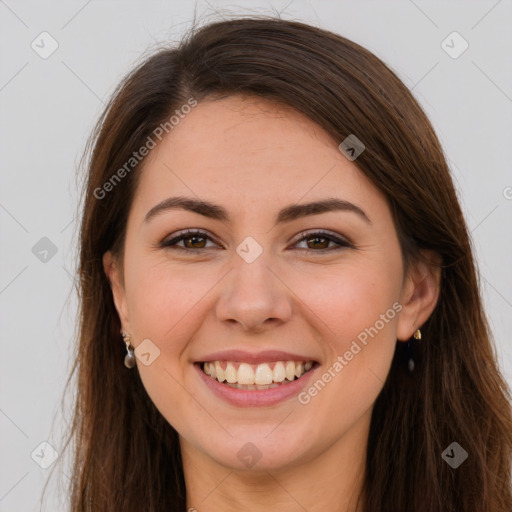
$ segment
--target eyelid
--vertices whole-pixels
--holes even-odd
[[[312,237],[314,235],[324,235],[331,240],[336,243],[340,244],[339,247],[348,247],[355,248],[354,244],[346,237],[330,231],[320,228],[313,228],[303,231],[297,235],[295,242],[293,242],[293,246],[294,245],[299,242],[308,237]],[[309,250],[315,252],[325,252],[326,250],[322,251],[314,250]],[[335,250],[336,248],[330,248]]]
[[[166,237],[160,244],[161,247],[167,247],[171,246],[171,242],[175,243],[181,241],[185,238],[191,237],[195,235],[200,235],[205,237],[216,243],[218,245],[220,245],[212,235],[206,231],[201,229],[188,228],[177,232],[170,237]],[[180,247],[177,248],[192,251],[199,251],[197,250]]]
[[[334,242],[338,246],[320,250],[300,248],[299,250],[316,253],[321,253],[330,252],[334,250],[345,248],[356,248],[354,244],[345,236],[320,228],[312,228],[298,233],[294,242],[292,242],[292,246],[314,235],[324,235],[330,242]],[[211,240],[218,245],[220,245],[212,235],[203,229],[188,228],[177,232],[168,240],[164,239],[159,245],[163,248],[176,248],[187,252],[198,253],[209,248],[193,249],[177,246],[176,244],[187,238],[195,235],[199,235]]]

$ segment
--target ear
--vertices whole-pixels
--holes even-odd
[[[404,280],[401,298],[402,309],[399,314],[397,326],[397,339],[404,342],[409,340],[416,330],[422,326],[428,319],[436,306],[439,297],[441,277],[441,257],[434,251],[425,249],[421,251],[423,258],[413,264]]]
[[[112,291],[114,303],[120,319],[123,332],[131,333],[129,318],[130,319],[125,290],[124,285],[123,272],[121,266],[111,252],[112,251],[107,251],[103,256],[103,265],[104,271],[108,278]]]

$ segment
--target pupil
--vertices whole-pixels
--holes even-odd
[[[318,243],[319,239],[320,240],[326,241],[327,239],[324,237],[313,237],[315,238],[311,238],[310,240],[314,240],[315,242],[313,243]]]
[[[187,240],[191,242],[191,243],[195,248],[196,243],[198,243],[197,240],[203,239],[204,241],[204,237],[200,236],[191,236],[190,238],[189,236]]]

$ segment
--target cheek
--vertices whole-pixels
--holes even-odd
[[[197,328],[200,305],[199,301],[213,285],[197,278],[197,274],[190,266],[185,271],[166,262],[155,263],[148,257],[136,258],[132,256],[131,265],[125,276],[129,306],[130,320],[136,343],[149,338],[158,348],[160,353],[153,363],[147,366],[137,359],[137,365],[142,382],[153,403],[170,424],[179,431],[187,431],[191,417],[203,418],[204,412],[188,392],[184,392],[184,371],[186,367],[183,356],[191,337]]]
[[[320,334],[328,360],[316,388],[320,389],[329,388],[322,403],[333,403],[333,413],[340,411],[342,415],[351,410],[355,418],[374,401],[381,389],[390,367],[396,344],[396,323],[401,306],[398,302],[400,286],[400,273],[398,268],[383,261],[361,265],[355,265],[345,271],[333,272],[334,276],[320,284],[309,297],[309,305],[322,321],[323,330]],[[313,396],[317,392],[312,390]]]
[[[388,371],[396,341],[395,335],[396,311],[391,307],[399,295],[400,274],[395,264],[376,258],[372,261],[352,261],[337,265],[311,265],[284,269],[280,275],[291,291],[283,287],[280,293],[288,294],[285,299],[297,303],[291,322],[308,324],[316,339],[309,340],[316,344],[325,361],[324,367],[296,407],[305,413],[287,426],[282,425],[281,439],[292,439],[306,435],[320,444],[331,443],[355,424],[370,408],[381,390]],[[217,432],[215,424],[206,432],[190,425],[210,425],[212,420],[198,402],[187,391],[185,352],[190,341],[202,327],[207,316],[211,314],[222,287],[220,280],[226,270],[203,264],[172,264],[168,261],[155,262],[140,256],[138,260],[132,259],[126,273],[126,283],[135,340],[152,339],[161,349],[161,356],[148,368],[137,361],[142,381],[155,406],[177,431],[205,447],[220,443],[212,432]],[[242,419],[240,426],[242,438],[248,426]],[[380,318],[391,310],[386,316],[387,322]]]
[[[319,334],[326,350],[327,360],[314,380],[299,398],[308,413],[316,418],[315,425],[310,426],[317,437],[334,438],[347,431],[368,412],[381,391],[390,367],[396,343],[396,320],[401,307],[397,300],[399,296],[399,275],[392,272],[390,267],[385,272],[381,263],[374,266],[368,265],[360,268],[352,267],[350,271],[337,273],[335,277],[316,288],[316,292],[309,295],[309,305],[322,321],[316,323],[322,330]]]
[[[189,314],[193,312],[195,308],[200,308],[199,304],[216,280],[213,272],[201,274],[183,264],[179,267],[172,265],[165,261],[152,264],[151,258],[140,258],[137,263],[133,264],[127,278],[127,294],[129,298],[129,311],[134,331],[139,337],[154,339],[157,343],[165,343],[168,339],[173,339],[173,347],[180,347],[176,340],[176,335],[190,319]]]
[[[293,291],[288,300],[297,300],[297,314],[316,326],[320,336],[319,341],[335,355],[342,354],[350,349],[352,341],[358,339],[362,342],[376,338],[374,331],[375,323],[379,334],[378,339],[394,335],[394,320],[386,314],[399,296],[399,271],[391,262],[377,258],[352,264],[321,266],[286,270],[283,277]],[[133,258],[131,264],[127,266],[126,281],[130,315],[136,340],[150,338],[156,343],[165,346],[166,353],[174,356],[185,348],[187,340],[200,325],[203,317],[207,315],[206,306],[213,307],[211,294],[223,272],[205,264],[184,263],[172,264],[168,261],[155,262],[141,254]],[[386,316],[384,325],[382,315]],[[172,347],[168,346],[171,339]]]
[[[377,333],[371,328],[376,326],[381,339],[389,336],[393,337],[396,314],[396,309],[393,305],[399,297],[399,274],[393,266],[387,266],[382,262],[367,262],[363,265],[355,265],[342,269],[332,269],[322,277],[315,276],[311,281],[302,277],[300,289],[297,293],[317,316],[323,329],[323,339],[328,340],[333,353],[341,354],[350,348],[351,342],[357,339],[364,342],[366,334],[369,339],[368,329],[377,338]]]

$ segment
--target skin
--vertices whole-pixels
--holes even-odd
[[[145,389],[161,413],[179,433],[187,488],[187,506],[202,512],[247,510],[252,511],[354,511],[365,468],[366,447],[372,408],[388,374],[396,341],[407,341],[432,313],[439,294],[439,273],[420,262],[404,276],[401,252],[390,210],[382,193],[338,149],[338,144],[323,129],[296,111],[262,99],[233,96],[220,100],[200,102],[148,155],[128,218],[124,260],[118,260],[108,251],[103,259],[123,328],[134,347],[149,338],[161,353],[148,367],[136,360]],[[320,363],[314,381],[322,375],[365,329],[373,325],[396,301],[403,307],[306,406],[295,396],[271,407],[237,407],[220,399],[202,382],[192,363],[206,354],[225,349],[267,350],[278,349],[307,355]],[[331,211],[274,226],[276,211],[291,204],[335,197],[355,203],[367,214],[371,224],[349,211]],[[232,219],[226,223],[180,209],[163,212],[145,224],[144,215],[162,200],[177,195],[212,201],[227,209]],[[206,231],[210,238],[180,241],[178,247],[191,247],[190,253],[158,245],[187,227]],[[301,232],[315,233],[319,228],[349,239],[355,248],[327,249],[338,245],[309,238],[300,242]],[[250,235],[262,246],[263,253],[249,265],[235,250]],[[250,469],[236,455],[248,441],[261,452],[261,459]]]

